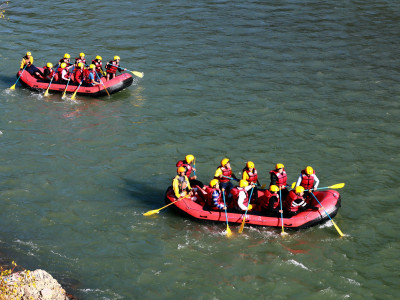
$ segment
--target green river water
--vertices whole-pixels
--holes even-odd
[[[10,1],[0,25],[0,254],[4,261],[13,260],[27,269],[44,269],[53,275],[69,292],[82,299],[396,299],[400,293],[399,226],[400,208],[398,204],[400,167],[400,69],[398,61],[400,45],[400,3],[396,1],[194,1],[188,0],[150,1]],[[238,226],[230,225],[235,237],[226,239],[224,224],[202,223],[184,218],[167,209],[154,216],[144,218],[143,213],[163,206],[164,193],[176,172],[175,163],[189,153],[195,155],[198,179],[208,183],[223,156],[229,156],[234,173],[239,173],[249,159],[255,163],[262,184],[269,183],[269,172],[277,162],[284,163],[290,182],[295,181],[301,169],[308,165],[314,166],[323,187],[345,181],[346,186],[340,190],[342,206],[334,220],[345,235],[342,239],[330,222],[301,231],[290,231],[288,237],[281,238],[279,229],[246,226],[242,235],[237,234]],[[121,65],[144,73],[144,79],[136,78],[132,86],[108,98],[94,99],[78,97],[78,102],[63,99],[56,93],[47,98],[23,88],[18,83],[15,92],[7,89],[15,83],[20,61],[26,51],[32,51],[37,66],[58,61],[67,51],[73,58],[83,51],[89,59],[100,54],[106,62],[116,55],[121,56]]]

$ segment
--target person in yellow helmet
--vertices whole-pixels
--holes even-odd
[[[196,185],[203,189],[204,185],[201,181],[197,180],[196,171],[195,166],[194,168],[195,162],[195,157],[191,154],[185,155],[185,159],[181,160],[176,163],[176,167],[177,167],[183,166],[184,167],[186,171],[185,175],[189,178],[189,181],[192,187]],[[193,177],[191,174],[193,171]]]
[[[95,70],[99,78],[104,77],[106,74],[102,67],[102,57],[98,55],[92,60],[92,64],[96,65],[95,66]]]
[[[222,194],[224,191],[220,189],[219,185],[219,181],[216,179],[212,179],[210,182],[209,186],[205,186],[206,198],[206,202],[208,206],[211,210],[224,210],[226,209],[222,196]]]
[[[44,72],[43,70],[44,79],[47,81],[49,81],[54,77],[52,76],[56,73],[55,72],[53,68],[53,64],[50,62],[48,62],[43,68]]]
[[[177,174],[174,178],[172,182],[172,185],[175,197],[178,199],[187,195],[191,195],[193,194],[192,189],[190,185],[189,180],[185,174],[186,170],[183,166],[181,166],[177,168]]]
[[[218,179],[220,183],[220,188],[225,190],[226,191],[226,195],[229,195],[230,190],[233,188],[233,184],[229,181],[232,179],[239,181],[235,175],[232,171],[229,158],[223,158],[221,161],[220,165],[215,172],[214,177],[214,179]]]
[[[120,57],[118,56],[114,56],[114,59],[108,62],[105,67],[107,72],[106,79],[107,77],[107,81],[112,79],[116,77],[116,72],[118,71],[120,72],[128,70],[126,69],[121,68],[119,64],[120,62]]]
[[[257,185],[260,186],[260,184],[258,180],[258,174],[255,165],[252,161],[248,161],[242,173],[242,179],[248,181],[250,185],[251,184],[254,184],[254,188],[253,190],[251,202],[253,203],[257,203],[258,197],[258,192]]]
[[[312,189],[315,191],[317,190],[319,184],[319,180],[317,176],[316,175],[315,171],[311,166],[307,166],[306,168],[302,170],[298,179],[296,183],[296,188],[297,186],[301,186],[304,188],[305,192],[305,197],[310,197],[309,190]]]
[[[83,81],[85,86],[94,86],[102,83],[97,79],[97,77],[95,71],[95,65],[93,64],[91,64],[88,69],[85,69],[83,75]]]
[[[75,62],[74,66],[77,67],[79,63],[83,63],[83,65],[86,65],[85,53],[81,52],[78,57],[75,58]]]
[[[289,192],[287,189],[287,174],[282,163],[278,163],[275,165],[275,169],[274,169],[269,172],[270,174],[270,186],[275,185],[279,187],[282,199],[286,198],[286,197]]]
[[[283,206],[285,210],[285,214],[289,216],[292,216],[297,214],[308,209],[317,210],[321,209],[318,207],[314,207],[314,206],[307,203],[304,197],[304,187],[300,186],[296,186],[294,190],[291,190],[288,194],[287,198],[283,201]]]
[[[240,180],[239,185],[239,187],[236,187],[232,188],[230,192],[232,197],[231,205],[237,210],[241,212],[243,212],[247,210],[252,210],[253,205],[249,203],[249,196],[248,191],[254,187],[254,184],[250,184],[245,180]]]
[[[264,216],[265,215],[270,216],[276,216],[278,217],[280,213],[284,213],[283,212],[280,208],[280,206],[279,187],[275,185],[271,185],[268,190],[265,191],[264,197],[260,197],[260,200],[256,208],[256,210],[262,212]]]
[[[60,67],[62,63],[66,63],[66,67],[68,68],[73,65],[71,64],[70,59],[70,55],[67,53],[65,53],[63,57],[63,58],[60,59],[59,62]]]
[[[73,81],[79,85],[83,83],[84,75],[84,63],[81,62],[80,61],[74,69],[73,74]]]
[[[34,61],[32,54],[28,51],[24,57],[22,58],[20,66],[20,70],[23,70],[25,67],[25,70],[29,72],[30,74],[38,79],[42,79],[44,78],[44,74],[42,73],[40,69],[33,65],[33,61]]]

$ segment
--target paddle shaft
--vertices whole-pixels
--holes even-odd
[[[44,95],[47,96],[48,94],[49,89],[54,78],[57,72],[54,70],[54,73],[52,77],[48,87],[47,90],[46,90]]]
[[[96,74],[103,86],[109,97],[110,95],[110,94],[104,84],[102,80],[101,79],[101,78],[98,74],[96,70],[95,69]]]
[[[27,64],[26,64],[23,69],[21,73],[17,79],[14,85],[9,88],[11,89],[15,89],[15,86],[21,77],[27,66]]]
[[[283,213],[282,202],[282,198],[281,196],[282,192],[281,194],[281,189],[279,189],[279,198],[280,206],[281,222],[282,230],[282,234],[285,234],[284,231]]]
[[[328,213],[319,201],[315,195],[311,192],[310,191],[311,196],[312,194],[315,199],[323,209],[326,214],[332,222],[336,229],[340,235],[341,236],[343,236],[343,234],[339,228],[336,224],[332,219]]]
[[[247,214],[248,210],[248,208],[250,204],[251,199],[254,188],[253,186],[251,189],[251,190],[248,202],[245,213],[243,219],[242,223],[239,229],[239,233],[241,233],[243,230]]]

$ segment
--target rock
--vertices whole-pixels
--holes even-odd
[[[42,300],[66,300],[71,299],[67,295],[65,291],[61,286],[50,274],[43,270],[39,269],[31,272],[25,271],[18,272],[8,276],[7,281],[9,285],[17,284],[16,291],[16,295],[20,297],[21,300],[29,299]]]

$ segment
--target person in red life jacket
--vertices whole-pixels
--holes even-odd
[[[265,191],[265,197],[262,197],[258,205],[257,206],[257,210],[268,216],[280,216],[278,215],[284,211],[280,210],[280,206],[279,187],[275,185],[271,185],[268,190]]]
[[[253,203],[257,203],[258,199],[258,190],[256,186],[260,186],[258,179],[258,174],[254,164],[252,161],[248,161],[245,168],[243,169],[242,178],[244,180],[248,181],[249,183],[254,185],[254,188],[251,201]]]
[[[33,76],[39,79],[43,79],[44,75],[41,71],[40,69],[33,65],[33,61],[34,61],[32,54],[28,51],[25,56],[24,55],[21,61],[20,70],[22,70],[25,68],[26,72],[27,71]]]
[[[66,63],[62,63],[58,69],[57,74],[58,72],[58,81],[62,83],[67,83],[70,77],[70,74]]]
[[[61,66],[62,63],[66,63],[67,68],[68,67],[72,65],[70,62],[70,55],[67,53],[65,53],[63,58],[59,60],[59,65]]]
[[[224,191],[220,189],[219,185],[219,181],[217,179],[213,179],[210,181],[210,185],[205,188],[205,190],[207,194],[207,203],[211,210],[225,210],[226,208],[223,199],[222,194]]]
[[[293,189],[289,192],[287,197],[283,203],[283,205],[285,209],[285,213],[286,213],[290,216],[296,215],[297,214],[302,211],[307,210],[305,209],[319,210],[319,208],[311,205],[306,202],[304,198],[304,187],[300,186],[297,186],[294,191]]]
[[[246,211],[246,210],[250,211],[253,207],[252,204],[249,204],[249,198],[248,191],[253,188],[254,185],[249,185],[249,183],[245,180],[240,180],[239,185],[239,187],[235,187],[231,189],[232,200],[233,206],[236,210],[241,211]]]
[[[43,68],[43,74],[44,80],[49,81],[52,79],[55,72],[53,69],[53,64],[49,62]]]
[[[278,186],[281,191],[281,198],[284,200],[289,192],[286,187],[287,185],[287,176],[286,172],[282,163],[277,163],[275,167],[275,169],[270,171],[270,186],[274,185]]]
[[[95,70],[99,77],[100,78],[106,75],[102,67],[102,57],[100,56],[96,56],[95,59],[92,60],[92,64],[96,65],[95,66]]]
[[[97,78],[96,74],[95,73],[95,65],[91,64],[88,69],[85,69],[84,72],[84,84],[87,86],[94,86],[102,83],[96,80]]]
[[[307,166],[306,168],[302,170],[298,179],[296,183],[296,186],[302,186],[306,191],[305,192],[305,196],[311,198],[310,194],[309,189],[313,189],[315,192],[317,189],[319,184],[319,180],[315,173],[314,169],[310,166]]]
[[[84,63],[80,62],[74,70],[74,82],[79,83],[77,84],[82,84],[84,76],[84,72],[83,67],[84,69]]]
[[[181,166],[185,167],[186,171],[186,174],[185,174],[189,179],[191,186],[195,186],[196,185],[203,189],[204,185],[201,181],[197,180],[197,176],[195,175],[191,176],[192,170],[195,174],[196,169],[194,167],[195,158],[193,155],[189,154],[187,155],[186,155],[184,160],[181,160],[176,163],[176,167],[180,167]]]
[[[106,65],[105,67],[107,72],[107,81],[116,77],[116,72],[118,71],[120,72],[125,71],[128,69],[123,69],[119,66],[120,58],[119,56],[114,56],[114,60],[109,61]]]
[[[230,182],[231,178],[236,179],[234,180],[239,181],[235,175],[233,173],[231,169],[230,162],[229,158],[225,158],[221,160],[221,164],[220,165],[215,172],[214,177],[214,179],[218,179],[220,183],[220,188],[225,190],[226,192],[226,196],[227,194],[230,199],[229,194],[230,190],[233,188],[233,184]]]
[[[177,171],[177,175],[173,178],[172,185],[175,197],[178,199],[187,195],[193,195],[193,193],[188,179],[184,172],[186,172],[185,168],[181,166],[182,167],[178,167]]]
[[[77,67],[79,63],[83,63],[83,65],[86,65],[85,55],[83,52],[79,54],[79,57],[75,58],[75,67]]]

